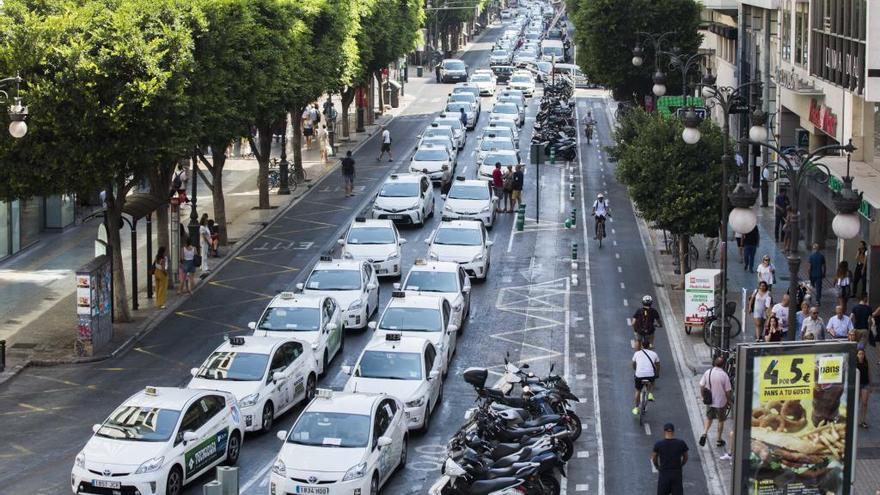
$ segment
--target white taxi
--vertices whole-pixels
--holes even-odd
[[[536,85],[533,77],[530,72],[520,71],[512,75],[508,84],[509,88],[522,91],[526,97],[530,97],[534,95]]]
[[[239,402],[246,431],[270,431],[276,418],[300,402],[312,400],[316,388],[317,370],[310,344],[304,341],[288,338],[234,336],[222,344],[208,357],[200,367],[190,370],[193,377],[186,387],[194,389],[220,390],[233,394]]]
[[[345,237],[337,241],[342,248],[342,257],[348,259],[363,260],[371,263],[378,276],[389,276],[398,277],[402,274],[401,263],[401,246],[407,242],[405,238],[400,237],[396,227],[392,221],[387,219],[366,219],[362,217],[357,217],[350,227]]]
[[[330,362],[344,347],[344,326],[341,309],[333,298],[320,295],[300,294],[284,291],[272,299],[257,322],[251,322],[247,325],[253,332],[253,336],[262,336],[287,338],[291,337],[308,342],[316,361],[319,374],[322,375],[326,372]]]
[[[409,171],[413,173],[423,173],[428,176],[433,183],[438,183],[444,186],[450,182],[456,165],[456,157],[452,154],[444,147],[426,144],[416,150],[411,160],[409,167]]]
[[[479,87],[481,96],[493,96],[495,93],[497,82],[496,76],[491,71],[488,73],[484,73],[476,74],[471,78],[471,82]]]
[[[223,391],[149,386],[126,399],[103,423],[92,426],[94,434],[76,456],[70,479],[72,493],[107,494],[180,495],[185,485],[222,462],[232,465],[237,463],[243,442],[244,430],[240,411],[233,395]]]
[[[492,152],[501,151],[518,151],[513,141],[510,137],[498,136],[490,134],[483,137],[479,142],[477,149],[476,165],[479,166],[486,162],[486,156]]]
[[[290,431],[279,431],[277,435],[284,443],[271,470],[269,493],[273,495],[309,494],[314,495],[375,495],[396,469],[406,467],[408,433],[403,403],[391,396],[382,394],[350,393],[319,389],[316,397],[303,411]]]
[[[461,122],[458,116],[441,113],[434,120],[429,127],[430,128],[445,126],[449,126],[452,130],[457,147],[459,151],[463,149],[465,145],[467,136],[466,132],[466,128]]]
[[[486,229],[482,222],[473,220],[453,220],[451,221],[443,221],[431,236],[424,241],[428,244],[428,258],[432,260],[457,262],[461,265],[469,276],[484,280],[487,278],[490,265],[490,249],[493,244],[488,238]]]
[[[443,110],[446,114],[459,115],[463,108],[466,118],[467,126],[467,130],[474,130],[478,118],[477,111],[474,105],[470,103],[462,101],[457,102],[447,102]]]
[[[461,176],[457,176],[447,194],[443,195],[444,203],[442,218],[447,219],[470,219],[482,221],[490,230],[494,224],[498,198],[494,196],[488,182],[476,179],[468,180]]]
[[[492,174],[496,163],[501,164],[502,168],[506,170],[508,166],[514,166],[521,164],[521,160],[518,151],[510,150],[498,150],[489,152],[485,155],[483,163],[479,165],[477,177],[482,180],[492,181]]]
[[[452,92],[448,94],[447,103],[463,102],[470,103],[473,107],[475,113],[476,113],[475,117],[478,121],[481,111],[481,101],[479,88],[477,87],[476,95],[470,92],[460,91]]]
[[[455,351],[459,327],[453,324],[451,304],[442,296],[433,294],[429,295],[409,295],[399,290],[393,290],[391,298],[378,322],[369,322],[368,327],[374,330],[375,335],[382,337],[388,333],[401,333],[405,336],[412,336],[425,338],[433,343],[438,353],[442,358],[442,370],[445,376]]]
[[[379,284],[375,271],[370,263],[358,260],[333,259],[329,256],[321,256],[319,261],[313,268],[305,282],[296,284],[297,290],[306,294],[321,295],[333,298],[342,310],[343,327],[347,329],[360,329],[366,327],[368,319],[378,310],[379,298]]]
[[[458,150],[461,150],[464,146],[466,138],[466,131],[461,122],[455,119],[457,126],[451,122],[440,122],[438,119],[427,127],[420,136],[421,140],[428,137],[442,136],[447,137],[455,143]],[[419,148],[417,145],[416,150]]]
[[[441,295],[450,303],[452,312],[451,322],[462,331],[469,315],[471,286],[470,279],[458,262],[430,261],[418,257],[401,286],[407,295]],[[400,290],[400,283],[394,283],[395,290]]]
[[[524,123],[523,119],[520,118],[520,107],[513,103],[495,103],[490,114],[490,119],[501,119],[513,121],[517,126],[522,127]]]
[[[372,218],[389,219],[397,223],[418,225],[423,226],[426,220],[434,215],[434,194],[432,185],[427,175],[420,173],[410,174],[393,174],[385,181],[373,202],[372,211]]]
[[[511,139],[516,147],[519,148],[519,134],[517,128],[514,126],[507,127],[503,125],[498,125],[498,120],[492,121],[483,128],[483,132],[479,139],[481,140],[492,135],[499,137],[506,137]]]
[[[400,333],[388,333],[383,337],[377,336],[365,347],[354,367],[342,366],[342,372],[350,376],[344,388],[345,392],[388,393],[404,402],[408,429],[417,429],[423,432],[427,431],[432,413],[442,399],[442,360],[433,344],[425,338],[404,336]]]

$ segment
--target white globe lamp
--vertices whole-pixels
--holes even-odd
[[[838,238],[845,239],[852,239],[859,235],[861,228],[861,222],[857,213],[838,213],[834,218],[832,224],[833,231]]]
[[[762,125],[753,125],[749,131],[749,139],[754,142],[766,142],[768,135],[767,128]]]
[[[744,235],[752,231],[755,227],[757,223],[757,218],[755,212],[750,208],[733,208],[729,215],[729,224],[733,230],[737,233]]]
[[[25,136],[27,132],[27,126],[26,122],[22,121],[14,121],[9,124],[9,130],[10,135],[14,138],[19,139]]]
[[[697,144],[701,138],[701,134],[698,128],[686,127],[685,128],[682,133],[682,138],[685,143],[690,145]]]

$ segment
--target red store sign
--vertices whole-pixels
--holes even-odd
[[[815,126],[827,134],[833,137],[836,136],[837,116],[826,106],[819,104],[815,98],[812,98],[810,103],[809,116],[809,121]]]

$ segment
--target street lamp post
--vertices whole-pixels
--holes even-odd
[[[282,128],[281,139],[281,147],[279,167],[279,176],[280,184],[277,193],[279,195],[290,195],[291,193],[289,186],[289,163],[287,160],[286,148],[287,142],[287,138],[288,118],[289,114],[285,112]]]
[[[21,98],[17,96],[19,93],[19,86],[23,79],[18,75],[0,79],[0,88],[15,82],[15,92],[16,96],[10,98],[9,94],[4,90],[0,89],[0,101],[8,102],[11,98],[12,102],[8,108],[8,113],[10,120],[8,131],[13,138],[19,139],[25,136],[27,132],[27,128],[26,119],[28,114],[28,110],[27,106],[23,105]]]
[[[665,84],[666,78],[665,74],[659,69],[658,61],[660,53],[669,53],[662,50],[662,43],[669,37],[676,33],[671,31],[658,34],[638,31],[636,34],[653,45],[653,65],[655,72],[652,78],[653,83],[652,90],[653,94],[658,97],[664,96],[666,92],[666,88]],[[633,55],[631,62],[635,67],[639,67],[643,65],[644,59],[644,51],[641,44],[637,44],[632,51]]]

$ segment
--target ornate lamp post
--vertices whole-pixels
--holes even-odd
[[[658,62],[658,58],[661,53],[665,53],[662,49],[662,43],[669,37],[676,33],[671,31],[658,34],[643,32],[637,32],[636,34],[646,41],[653,45],[653,64],[655,72],[652,78],[653,82],[652,93],[658,97],[665,95],[666,91],[666,75],[659,69]],[[631,61],[634,66],[639,67],[643,65],[644,59],[644,51],[641,44],[637,44],[632,50],[633,56]]]
[[[8,112],[10,119],[8,130],[12,137],[18,139],[24,137],[27,132],[27,127],[26,120],[28,113],[28,108],[22,104],[21,98],[17,96],[11,98],[7,92],[4,90],[0,89],[0,100],[8,102],[11,99],[12,101],[8,108]],[[0,87],[8,86],[11,83],[15,83],[15,94],[17,95],[22,78],[17,76],[0,79]]]

